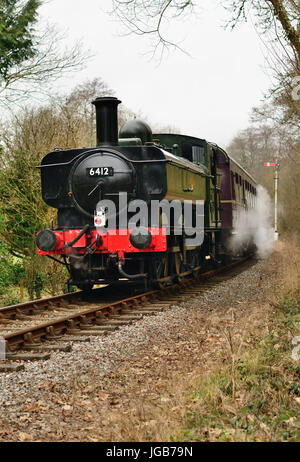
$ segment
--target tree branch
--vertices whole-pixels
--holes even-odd
[[[300,60],[300,32],[295,29],[290,21],[288,13],[284,5],[282,0],[266,0],[266,2],[271,3],[273,7],[275,16],[277,17],[280,22],[288,40],[290,44],[296,51],[298,56],[298,60]]]

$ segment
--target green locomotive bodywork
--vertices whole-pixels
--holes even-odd
[[[166,199],[170,200],[177,199],[181,201],[188,200],[197,201],[204,201],[205,211],[205,229],[208,231],[214,231],[221,227],[220,212],[221,172],[218,167],[214,145],[204,140],[197,138],[188,136],[173,134],[153,134],[155,144],[174,155],[168,156],[167,171],[167,192]]]

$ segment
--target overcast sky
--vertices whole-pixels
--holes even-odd
[[[169,28],[169,34],[175,38],[186,39],[181,45],[191,56],[186,55],[179,51],[172,51],[166,55],[160,64],[145,54],[150,48],[148,40],[134,35],[120,37],[121,24],[104,12],[109,9],[110,0],[49,0],[40,10],[42,19],[57,25],[59,29],[66,32],[66,45],[70,44],[79,39],[95,55],[87,64],[85,69],[54,85],[53,91],[69,90],[88,79],[100,77],[114,90],[116,95],[128,107],[134,111],[144,113],[152,123],[177,126],[182,133],[207,139],[225,147],[240,129],[246,128],[251,108],[260,102],[264,93],[270,86],[271,82],[264,66],[263,45],[250,23],[242,25],[232,32],[223,28],[227,14],[217,0],[197,0],[203,7],[198,18],[178,22]]]

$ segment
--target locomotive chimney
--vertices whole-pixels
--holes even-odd
[[[121,101],[114,97],[100,97],[95,99],[92,103],[96,108],[96,124],[97,142],[97,146],[105,146],[118,145],[118,117],[117,108]]]

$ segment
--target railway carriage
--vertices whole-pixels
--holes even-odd
[[[205,269],[208,263],[220,263],[228,254],[228,240],[233,230],[236,212],[241,208],[253,207],[255,203],[256,181],[219,147],[202,139],[188,136],[171,134],[154,134],[146,123],[135,119],[124,124],[118,134],[117,107],[120,102],[117,98],[107,97],[92,101],[96,108],[97,145],[93,148],[62,150],[57,149],[45,156],[40,166],[43,199],[48,205],[57,209],[57,224],[55,228],[40,231],[36,236],[38,253],[58,260],[67,266],[70,273],[70,283],[82,289],[91,289],[94,284],[115,282],[120,279],[133,280],[139,279],[148,284],[166,283],[186,272]],[[150,212],[153,203],[164,201],[169,204],[176,200],[181,204],[190,203],[192,212],[191,230],[197,222],[197,204],[202,204],[203,242],[195,245],[191,244],[186,227],[180,234],[186,219],[184,206],[179,216],[171,211],[166,218],[163,208],[159,208],[157,220],[149,213],[144,223],[141,219],[138,228],[130,225],[134,214],[129,204],[137,200],[145,202]],[[100,205],[109,200],[114,206],[112,214]],[[126,197],[127,201],[122,202],[122,197]]]
[[[218,147],[218,162],[221,172],[221,211],[222,233],[222,240],[226,245],[227,252],[230,246],[230,241],[232,236],[239,232],[240,222],[241,218],[249,211],[255,209],[257,201],[257,185],[256,180],[231,157],[222,149]],[[248,250],[253,249],[253,242],[247,243]],[[249,229],[249,235],[253,234]]]

